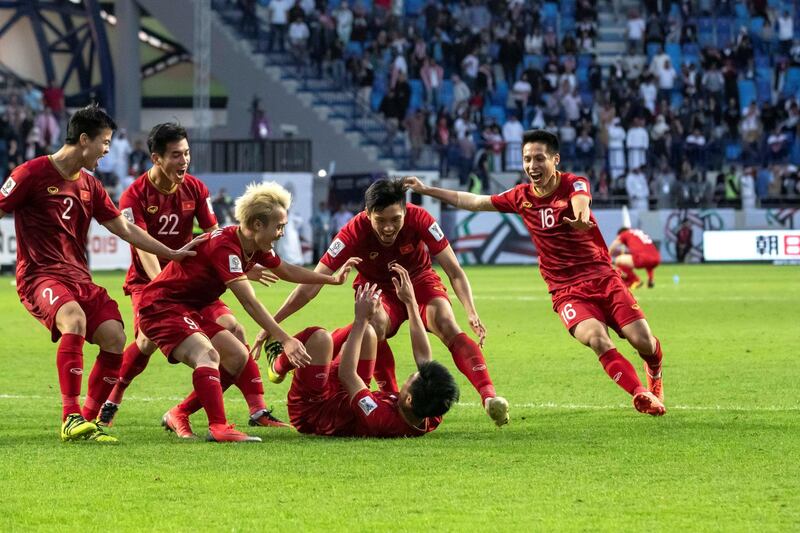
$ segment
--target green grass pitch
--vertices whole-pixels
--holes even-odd
[[[456,372],[463,396],[439,430],[421,439],[397,440],[328,439],[302,436],[291,430],[248,429],[264,438],[263,444],[235,445],[178,442],[159,427],[160,416],[190,389],[190,371],[155,354],[147,371],[130,387],[113,431],[123,443],[113,448],[88,443],[62,444],[57,437],[60,408],[54,350],[47,333],[20,305],[10,276],[0,277],[0,488],[0,530],[87,531],[169,530],[174,531],[549,531],[553,530],[668,531],[800,531],[800,404],[797,385],[800,369],[800,269],[790,267],[723,265],[683,266],[666,265],[658,269],[656,288],[636,293],[652,327],[664,346],[667,416],[658,419],[635,413],[629,398],[606,377],[593,354],[568,336],[552,308],[538,272],[532,267],[468,268],[478,310],[489,331],[485,352],[497,389],[511,404],[511,424],[502,429],[495,428],[479,407],[479,397],[456,369],[443,345],[432,337],[434,355]],[[353,318],[350,286],[324,289],[317,299],[283,325],[292,333],[312,324],[335,328]],[[118,301],[130,331],[130,301],[121,292],[122,273],[95,275]],[[392,342],[401,381],[412,369],[406,325]],[[230,421],[246,428],[246,405],[235,388],[225,395]],[[288,381],[278,386],[266,383],[267,401],[285,419]],[[276,310],[292,287],[284,283],[257,291],[269,309]],[[254,337],[257,329],[229,294],[225,298]],[[617,344],[641,372],[641,362],[622,340]],[[97,349],[87,345],[86,375]],[[192,418],[199,434],[206,421],[201,413]],[[465,327],[464,313],[456,301],[456,314]]]

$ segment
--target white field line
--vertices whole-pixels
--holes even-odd
[[[696,406],[686,405],[673,405],[667,404],[668,409],[690,411],[745,412],[788,412],[800,411],[800,405],[792,406],[756,406],[714,405]],[[509,404],[512,409],[570,410],[601,410],[630,409],[631,405],[626,403],[602,405],[546,402],[541,403],[527,402]],[[125,397],[128,401],[149,402],[175,402],[183,400],[183,397],[175,396],[151,397],[130,395]],[[50,396],[30,395],[0,394],[0,400],[37,400],[58,401],[57,395]],[[476,402],[458,402],[457,407],[477,408],[481,405]],[[231,398],[226,398],[226,402],[242,403],[243,399],[235,396]],[[269,404],[286,404],[286,399],[271,400]]]
[[[646,294],[635,294],[635,296],[640,296],[641,301],[694,302],[726,301],[733,302],[738,302],[745,301],[749,302],[756,301],[769,302],[786,301],[788,297],[784,296],[716,296],[712,295],[696,296],[689,296],[667,295],[658,296]],[[477,293],[472,297],[476,300],[515,301],[552,301],[549,295],[536,296],[534,295],[522,295],[516,296],[512,295],[490,296],[483,295]]]

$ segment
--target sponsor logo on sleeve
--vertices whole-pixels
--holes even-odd
[[[336,238],[330,245],[327,252],[331,257],[337,257],[340,252],[345,248],[345,244],[340,239]]]
[[[236,254],[230,254],[229,257],[229,271],[232,273],[243,273],[243,269],[241,260]]]
[[[125,208],[121,210],[122,215],[123,215],[128,222],[133,223],[134,223],[134,218],[132,210],[132,208],[128,207],[130,208]]]
[[[358,406],[363,412],[365,416],[369,416],[378,406],[371,396],[365,396],[358,401]]]
[[[15,188],[16,184],[15,180],[11,177],[9,177],[4,184],[0,190],[0,194],[6,197],[9,196],[13,189]]]
[[[437,222],[434,222],[428,229],[428,230],[437,242],[444,239],[444,234],[441,229]]]
[[[579,192],[588,192],[588,189],[585,182],[581,181],[578,181],[574,182],[573,187],[574,191]]]

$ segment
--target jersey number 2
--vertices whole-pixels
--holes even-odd
[[[63,199],[63,203],[67,206],[63,213],[62,212],[61,218],[65,220],[70,220],[72,216],[68,214],[72,208],[74,204],[73,199],[69,197],[67,197]]]
[[[61,297],[59,296],[55,296],[54,293],[53,289],[49,287],[48,287],[42,290],[42,296],[46,298],[51,306]]]

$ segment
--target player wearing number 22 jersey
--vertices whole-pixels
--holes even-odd
[[[523,138],[523,167],[531,183],[521,184],[500,194],[487,196],[427,187],[415,178],[406,178],[407,186],[418,192],[432,196],[462,208],[475,211],[496,211],[520,214],[538,252],[539,268],[551,295],[554,309],[572,335],[595,352],[608,375],[622,388],[632,395],[635,408],[641,412],[657,416],[665,413],[661,375],[661,346],[651,332],[639,305],[613,268],[605,242],[589,209],[591,199],[590,184],[586,178],[554,169],[560,160],[557,136],[542,130],[528,131]],[[643,387],[632,365],[617,350],[607,333],[607,325],[628,340],[645,362],[648,388]]]

